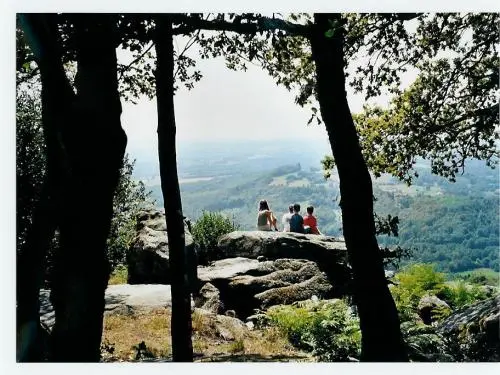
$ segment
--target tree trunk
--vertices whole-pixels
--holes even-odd
[[[19,335],[18,340],[18,361],[38,361],[42,360],[38,343],[39,311],[39,290],[43,281],[45,256],[57,226],[57,214],[64,172],[62,149],[59,141],[62,130],[69,119],[69,112],[75,98],[74,94],[65,75],[61,60],[61,54],[57,44],[54,15],[32,15],[20,15],[21,23],[35,57],[40,68],[42,87],[42,123],[47,153],[47,172],[39,200],[34,209],[32,222],[27,234],[25,246],[19,250],[17,257],[17,323]]]
[[[54,361],[77,362],[99,362],[104,308],[104,295],[109,275],[109,264],[106,257],[106,243],[112,216],[113,199],[126,146],[126,137],[120,123],[121,107],[118,91],[114,27],[112,17],[108,15],[75,15],[74,22],[77,33],[77,52],[78,72],[76,82],[78,96],[72,113],[71,124],[63,129],[62,138],[67,154],[67,159],[71,172],[65,184],[60,213],[60,251],[54,259],[54,279],[52,293],[56,322],[52,332]]]
[[[157,17],[157,26],[155,44],[157,57],[156,82],[158,121],[158,142],[160,173],[162,191],[164,199],[169,249],[170,268],[172,273],[171,285],[172,301],[172,317],[171,326],[173,361],[178,362],[193,362],[193,353],[191,337],[192,333],[191,310],[191,297],[188,279],[188,271],[185,244],[183,214],[177,171],[176,152],[176,129],[174,107],[174,55],[172,33],[172,23],[168,16]]]
[[[322,118],[325,124],[340,180],[341,205],[343,224],[343,230],[354,279],[354,296],[358,309],[362,334],[362,348],[361,361],[408,361],[405,346],[401,334],[398,313],[386,282],[382,260],[375,234],[375,227],[373,213],[373,195],[371,179],[365,162],[362,155],[355,127],[347,101],[345,83],[343,47],[343,31],[340,24],[341,18],[339,14],[314,14],[315,27],[310,40],[313,58],[316,64],[317,90]],[[337,26],[333,37],[325,37],[325,32],[335,26],[335,21]]]

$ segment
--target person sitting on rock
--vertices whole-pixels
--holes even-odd
[[[308,208],[307,206],[307,213],[303,218],[305,232],[308,233],[314,234],[321,235],[321,233],[317,227],[317,220],[315,216],[313,214],[314,208],[313,206],[309,206]]]
[[[304,222],[303,218],[300,214],[300,204],[297,203],[293,205],[293,207],[294,213],[290,219],[290,232],[303,233],[304,233]]]
[[[294,208],[293,204],[290,204],[289,207],[289,212],[288,212],[284,214],[282,219],[283,229],[284,232],[290,232],[290,220],[294,213]]]
[[[276,226],[277,220],[273,213],[270,209],[267,201],[262,199],[259,203],[259,210],[257,220],[257,229],[263,231],[270,231],[274,230],[278,231],[277,224]]]

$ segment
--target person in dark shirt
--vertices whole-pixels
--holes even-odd
[[[303,218],[300,214],[300,205],[296,203],[293,207],[294,211],[294,213],[290,219],[290,232],[303,233],[304,233],[304,222]]]

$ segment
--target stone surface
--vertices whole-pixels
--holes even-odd
[[[327,298],[335,296],[339,297],[345,294],[346,272],[333,272],[330,276],[320,270],[319,266],[313,261],[301,259],[278,259],[259,262],[257,259],[239,258],[229,258],[214,262],[211,266],[199,268],[198,275],[201,284],[208,283],[216,287],[220,294],[220,299],[225,309],[234,309],[237,317],[243,318],[252,314],[254,310],[267,307],[274,304],[289,304],[299,300],[307,299],[315,295],[321,298]],[[335,270],[335,265],[331,268]]]
[[[469,305],[455,311],[442,322],[438,325],[438,332],[457,332],[472,324],[476,324],[485,328],[484,323],[490,320],[498,322],[495,317],[498,316],[500,309],[500,294],[497,294],[495,297]],[[498,331],[496,331],[497,335],[498,337]]]
[[[213,280],[224,279],[231,279],[236,276],[245,274],[254,270],[259,270],[260,264],[257,260],[238,257],[236,258],[230,258],[217,261],[212,264],[212,265],[204,267],[198,267],[198,279],[202,282],[212,282]]]
[[[159,308],[171,307],[171,289],[169,285],[153,284],[135,285],[124,284],[120,285],[110,285],[107,289],[105,295],[105,314],[126,314],[138,312],[150,311]],[[49,298],[50,293],[46,290],[41,290],[40,294],[41,310],[40,308],[41,321],[51,328],[54,324],[54,313],[52,305]]]
[[[200,290],[200,292],[196,295],[195,300],[195,306],[208,311],[218,314],[222,313],[224,310],[223,305],[220,299],[220,293],[218,289],[210,283],[206,283]]]
[[[436,314],[438,314],[441,309],[451,310],[449,305],[444,301],[433,295],[424,295],[420,300],[417,307],[418,314],[424,323],[429,325],[436,321]]]
[[[168,242],[165,216],[162,211],[151,209],[142,212],[138,215],[135,238],[131,245],[127,254],[128,280],[128,284],[170,284],[171,275],[170,271]],[[191,267],[189,274],[189,278],[192,286],[194,287],[196,280],[196,255],[193,238],[190,232],[190,222],[185,220],[185,226],[184,230],[186,249]]]
[[[216,314],[212,312],[202,309],[195,309],[196,313],[203,315],[209,318],[211,328],[215,330],[217,335],[222,339],[226,341],[232,341],[240,339],[244,336],[245,332],[248,331],[248,327],[240,320],[234,317],[223,315]]]
[[[327,267],[335,263],[347,263],[347,253],[345,243],[332,237],[325,236],[284,232],[248,231],[235,231],[221,237],[218,242],[218,246],[223,258],[242,257],[254,259],[263,256],[268,259],[289,258],[310,260],[316,262],[320,268]]]
[[[323,299],[326,299],[332,297],[333,287],[329,282],[325,275],[316,275],[309,279],[299,283],[272,289],[270,289],[256,295],[254,296],[260,303],[261,308],[267,308],[273,305],[292,304],[293,302],[305,300],[310,298],[314,295],[318,296]]]
[[[454,312],[438,325],[437,330],[439,333],[447,337],[461,348],[463,360],[468,361],[500,361],[500,293],[496,296],[464,307]]]

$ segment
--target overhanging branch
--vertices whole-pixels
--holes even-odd
[[[188,15],[178,15],[176,21],[182,22],[182,25],[174,28],[173,35],[184,35],[189,34],[199,29],[219,31],[228,31],[243,34],[253,34],[260,32],[275,30],[280,30],[291,36],[301,36],[308,37],[310,33],[310,27],[306,25],[298,24],[280,19],[265,17],[258,17],[254,23],[255,18],[251,20],[246,18],[236,19],[233,21],[228,21],[216,19],[214,20],[208,20]],[[248,22],[241,22],[245,20]]]

